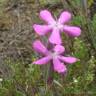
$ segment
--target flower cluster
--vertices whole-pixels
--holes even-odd
[[[40,13],[40,18],[45,21],[45,25],[34,24],[33,27],[33,28],[38,35],[43,36],[49,33],[50,33],[50,35],[48,41],[50,45],[53,45],[53,48],[50,48],[49,50],[44,46],[40,40],[36,40],[33,44],[33,46],[34,50],[43,55],[44,57],[32,63],[34,64],[43,65],[41,64],[46,64],[50,62],[52,62],[54,68],[54,72],[55,71],[59,73],[63,73],[67,71],[66,65],[65,65],[66,63],[71,64],[76,62],[80,59],[74,58],[76,57],[66,56],[68,57],[64,56],[63,55],[64,51],[65,53],[65,49],[63,45],[62,47],[62,40],[60,34],[63,32],[68,35],[72,37],[78,37],[81,33],[81,29],[78,27],[74,26],[70,26],[66,24],[71,18],[71,14],[67,11],[62,12],[59,18],[55,20],[52,16],[52,14],[47,10],[42,10]]]

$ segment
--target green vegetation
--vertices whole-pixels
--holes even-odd
[[[91,11],[90,5],[91,7],[93,3],[96,3],[94,0],[88,0],[87,5],[88,3],[88,10],[85,11],[86,7],[83,3],[82,0],[72,0],[67,2],[67,0],[36,0],[24,0],[0,0],[0,58],[3,62],[0,61],[0,96],[96,96],[96,15],[94,11],[92,15],[91,13],[92,9]],[[32,25],[34,22],[38,22],[42,23],[37,17],[40,9],[48,9],[52,11],[56,16],[62,11],[65,9],[69,10],[73,13],[73,18],[70,24],[80,26],[82,30],[82,35],[78,38],[69,38],[63,34],[62,36],[65,46],[69,53],[67,54],[70,54],[80,59],[80,61],[74,64],[66,66],[68,67],[68,71],[65,75],[54,73],[49,74],[48,66],[44,66],[32,65],[31,62],[38,58],[38,54],[34,53],[32,49],[32,43],[34,39],[34,38],[38,38],[38,35],[34,35],[34,31],[32,29]],[[51,83],[47,80],[50,75],[52,75],[53,81]],[[45,40],[45,38],[42,39]]]

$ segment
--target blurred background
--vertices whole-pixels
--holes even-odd
[[[0,96],[96,96],[96,0],[0,0]],[[35,53],[32,49],[32,43],[35,39],[40,38],[38,39],[46,40],[46,38],[41,38],[34,33],[32,26],[34,23],[43,24],[43,23],[39,18],[39,12],[43,9],[47,9],[53,13],[55,17],[58,17],[61,12],[65,10],[71,11],[72,15],[72,19],[70,23],[70,25],[74,25],[78,26],[82,29],[82,33],[80,37],[78,38],[72,38],[68,37],[64,34],[62,34],[63,42],[64,45],[66,49],[66,54],[73,56],[74,56],[80,59],[80,62],[78,62],[72,65],[68,65],[68,70],[67,74],[63,75],[58,74],[53,72],[51,73],[53,80],[54,81],[48,83],[48,77],[50,76],[50,72],[49,71],[48,66],[42,66],[32,65],[31,63],[39,57],[39,55]]]

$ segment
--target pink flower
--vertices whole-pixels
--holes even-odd
[[[71,64],[76,62],[77,61],[79,60],[77,58],[68,56],[69,57],[62,56],[62,54],[65,50],[65,48],[64,47],[60,45],[56,45],[52,50],[48,51],[44,45],[38,40],[37,40],[33,43],[33,47],[35,50],[36,51],[44,55],[46,57],[43,57],[40,59],[32,63],[35,64],[41,65],[46,64],[51,61],[52,63],[53,61],[53,66],[55,71],[59,73],[66,72],[67,70],[67,69],[64,63],[68,63]]]
[[[51,14],[48,10],[42,10],[40,13],[40,18],[46,22],[48,24],[42,25],[34,24],[33,27],[37,34],[41,35],[45,35],[47,33],[52,31],[52,33],[49,38],[49,41],[54,44],[60,44],[63,42],[61,40],[60,33],[64,31],[65,33],[71,36],[76,37],[74,36],[79,36],[81,33],[81,29],[79,27],[73,26],[69,26],[65,24],[69,21],[70,21],[71,17],[71,14],[67,11],[62,12],[58,20],[54,20]]]

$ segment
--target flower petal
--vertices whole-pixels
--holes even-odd
[[[41,25],[35,24],[34,23],[33,28],[37,34],[41,35],[45,35],[47,33],[51,30],[51,27],[47,25]]]
[[[66,66],[62,63],[60,62],[58,58],[54,58],[56,59],[53,59],[53,62],[54,70],[58,72],[59,73],[63,73],[67,71],[67,70]]]
[[[53,43],[54,44],[61,44],[62,43],[61,40],[59,29],[55,28],[54,28],[52,33],[50,37],[49,38],[49,42]]]
[[[47,55],[48,54],[48,50],[46,48],[41,42],[42,41],[36,40],[37,41],[33,42],[33,46],[34,50],[38,52],[44,54],[42,55]]]
[[[52,58],[50,57],[52,56],[47,56],[45,57],[44,57],[34,62],[33,63],[33,64],[37,64],[40,65],[48,63]]]
[[[64,47],[60,45],[56,45],[53,50],[57,53],[61,54],[62,53],[66,50],[65,49]]]
[[[65,12],[62,12],[58,20],[59,23],[64,23],[68,22],[71,18],[71,13],[67,11],[63,11]]]
[[[40,13],[40,18],[49,24],[51,24],[55,22],[55,21],[52,16],[50,12],[47,10],[42,10]]]
[[[66,33],[71,36],[75,36],[73,37],[77,36],[76,37],[80,36],[81,32],[81,29],[78,27],[73,26],[69,26],[65,25],[63,29],[64,29],[65,33]]]
[[[69,57],[59,56],[58,58],[64,62],[67,63],[71,64],[76,62],[80,60],[74,57]]]

